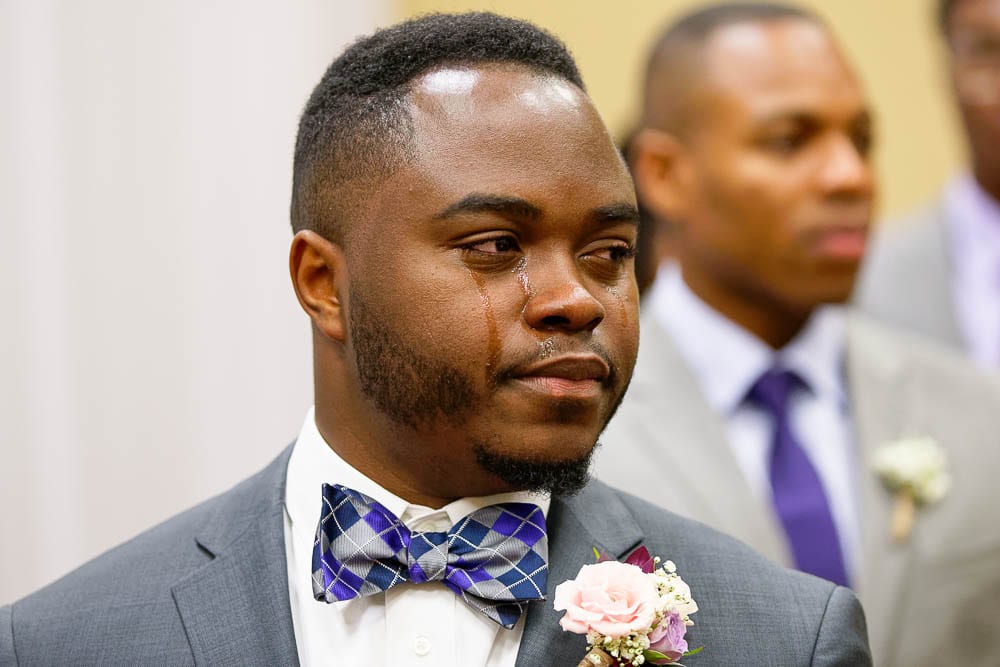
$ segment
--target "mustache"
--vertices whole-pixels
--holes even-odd
[[[611,387],[616,386],[619,374],[618,365],[607,348],[597,341],[591,341],[585,344],[572,341],[556,342],[552,337],[544,341],[540,341],[536,349],[520,353],[490,374],[489,380],[492,387],[526,374],[532,367],[551,359],[556,359],[562,356],[590,354],[598,356],[607,364],[609,372],[602,382],[604,386]]]

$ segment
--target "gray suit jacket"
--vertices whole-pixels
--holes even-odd
[[[297,665],[297,654],[290,612],[283,535],[283,488],[289,450],[263,471],[228,492],[165,523],[102,556],[41,591],[0,610],[0,665],[105,665],[110,664]],[[848,590],[775,566],[737,542],[706,527],[672,515],[594,481],[575,498],[554,500],[549,512],[550,556],[549,599],[558,583],[575,576],[580,566],[593,560],[593,547],[620,557],[642,542],[655,554],[674,559],[700,607],[689,635],[692,646],[706,646],[688,665],[870,665],[863,614],[857,600]],[[585,638],[562,632],[550,601],[530,604],[516,667],[576,665],[584,654]]]
[[[853,314],[848,321],[847,380],[859,452],[855,485],[859,493],[862,519],[863,566],[856,589],[866,610],[875,664],[914,667],[944,664],[996,666],[1000,660],[1000,522],[996,518],[997,497],[996,472],[1000,467],[1000,385],[983,377],[953,353],[923,339],[889,329],[861,315]],[[597,463],[597,476],[612,484],[623,486],[676,513],[697,519],[735,536],[779,563],[790,563],[788,544],[770,507],[754,497],[730,450],[723,423],[702,397],[697,382],[666,332],[649,317],[643,319],[639,361],[627,397],[606,431]],[[940,504],[919,510],[914,531],[906,545],[894,545],[890,539],[891,497],[871,470],[871,452],[881,444],[909,435],[927,435],[947,448],[954,481],[952,491]]]
[[[950,242],[943,199],[910,217],[886,225],[874,237],[857,284],[854,300],[864,310],[890,322],[933,338],[956,349],[963,349],[965,345],[958,327],[952,293],[952,261],[949,254]]]

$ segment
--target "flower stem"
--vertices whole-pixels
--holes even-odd
[[[904,486],[895,495],[892,515],[891,528],[893,542],[897,544],[905,543],[908,539],[913,527],[915,516],[915,499],[912,491],[908,486]]]
[[[615,660],[611,656],[601,649],[594,647],[580,662],[577,667],[611,667],[615,664]]]

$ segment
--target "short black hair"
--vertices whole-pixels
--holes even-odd
[[[406,160],[413,127],[404,102],[412,80],[438,66],[495,63],[513,63],[541,73],[556,75],[584,89],[582,78],[570,53],[561,41],[532,23],[484,12],[455,14],[428,14],[378,31],[353,43],[331,64],[311,94],[300,119],[294,155],[291,218],[292,230],[312,229],[332,241],[343,243],[344,224],[364,193],[387,177]]]
[[[666,27],[655,40],[647,61],[645,78],[644,123],[663,126],[676,130],[685,120],[688,114],[681,109],[685,104],[683,91],[692,79],[692,71],[701,65],[700,51],[714,32],[727,26],[744,23],[797,19],[823,26],[823,21],[811,11],[793,5],[770,2],[725,2],[706,6],[681,16]],[[672,109],[652,109],[650,105],[665,97]],[[666,94],[653,95],[653,91],[666,86]]]
[[[712,33],[718,29],[733,24],[784,19],[800,19],[818,22],[818,17],[810,11],[792,5],[767,2],[733,2],[710,5],[693,11],[676,20],[661,34],[654,48],[654,55],[663,45],[679,41],[702,43]]]

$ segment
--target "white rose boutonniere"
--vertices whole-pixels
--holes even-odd
[[[884,484],[895,496],[895,501],[892,520],[892,539],[898,543],[905,542],[911,533],[917,507],[936,503],[943,499],[949,490],[951,483],[945,451],[935,440],[927,437],[911,437],[898,440],[883,446],[874,453],[873,466]]]

